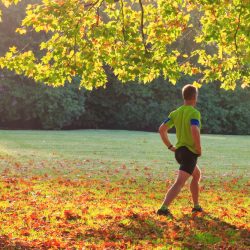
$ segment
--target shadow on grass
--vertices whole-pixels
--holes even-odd
[[[103,242],[111,243],[110,242],[116,243],[111,247],[106,249],[124,249],[127,243],[134,246],[140,241],[145,239],[149,242],[163,237],[163,229],[158,226],[160,223],[164,226],[167,223],[156,221],[153,217],[145,214],[141,215],[132,213],[125,216],[102,216],[101,219],[106,221],[106,224],[104,226],[96,228],[90,228],[85,231],[77,230],[69,230],[67,237],[69,237],[70,241],[72,242],[72,246],[71,246],[69,242],[69,247],[73,247],[74,247],[74,242],[87,242],[94,247],[104,247]],[[33,246],[31,241],[27,238],[27,242],[23,241],[16,241],[16,239],[11,239],[6,235],[2,235],[0,238],[0,249],[12,250],[16,250],[45,249],[52,249],[42,242],[38,242]],[[60,247],[57,249],[67,249],[69,248]],[[61,231],[62,235],[64,233]],[[60,234],[60,231],[57,232]],[[77,223],[77,219],[75,222]]]
[[[170,246],[173,244],[184,249],[229,249],[234,250],[244,249],[249,249],[250,243],[250,235],[247,229],[237,227],[207,213],[202,213],[204,214],[195,216],[189,215],[185,215],[179,219],[173,220],[165,218],[164,219],[150,215],[146,216],[136,215],[126,216],[130,223],[126,223],[126,219],[121,221],[109,223],[107,227],[96,230],[91,228],[85,236],[95,239],[95,241],[109,241],[118,242],[122,240],[131,242],[131,245],[135,246],[142,241],[144,241],[146,245],[150,243],[152,247],[156,247],[160,244],[164,244]]]
[[[150,215],[132,213],[124,217],[123,215],[120,219],[118,215],[115,221],[107,222],[107,226],[97,229],[89,229],[84,237],[93,237],[97,240],[107,240],[114,241],[121,240],[131,242],[135,242],[139,240],[155,240],[163,237],[164,232],[163,227],[167,225],[167,223],[156,220]]]
[[[0,249],[7,250],[27,250],[36,249],[33,247],[28,245],[26,242],[22,241],[13,242],[7,235],[0,235]]]
[[[250,248],[250,232],[246,229],[237,227],[218,218],[213,216],[208,213],[203,213],[193,216],[185,215],[180,219],[176,222],[185,225],[189,225],[189,233],[188,230],[185,238],[181,245],[187,249],[235,249],[239,250],[240,249],[244,250]]]
[[[97,246],[103,242],[113,242],[115,249],[125,248],[130,246],[134,247],[140,245],[149,249],[165,244],[169,246],[173,244],[184,249],[236,249],[238,250],[249,249],[250,243],[250,235],[247,229],[237,227],[207,213],[195,216],[189,215],[185,215],[179,219],[172,220],[164,217],[157,217],[151,213],[137,214],[132,213],[125,216],[107,216],[103,219],[107,222],[104,226],[97,228],[90,228],[81,232],[78,230],[70,233],[70,237],[73,243],[78,241],[88,242]],[[6,236],[0,236],[0,249],[16,250],[18,249],[22,250],[39,249],[47,249],[41,241],[38,245],[43,247],[32,246],[32,243],[18,242],[14,242]]]

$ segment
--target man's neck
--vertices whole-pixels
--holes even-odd
[[[195,104],[195,101],[191,100],[184,100],[184,105],[187,106],[193,106],[194,108]]]

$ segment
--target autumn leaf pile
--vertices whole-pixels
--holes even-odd
[[[5,165],[0,178],[0,249],[246,249],[250,248],[249,235],[249,189],[250,183],[242,176],[236,177],[232,175],[225,176],[219,175],[213,178],[213,172],[206,174],[201,182],[201,203],[205,210],[203,214],[191,215],[191,196],[187,185],[170,208],[175,216],[173,220],[158,216],[154,213],[161,203],[167,189],[174,181],[174,172],[169,173],[166,181],[156,170],[156,166],[135,165],[109,161],[89,160],[75,161],[65,160],[19,162],[2,157],[1,164]],[[37,172],[41,168],[45,172]]]

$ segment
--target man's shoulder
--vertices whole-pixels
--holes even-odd
[[[200,114],[200,112],[197,108],[193,107],[194,112],[195,112]]]
[[[184,109],[184,106],[183,105],[176,108],[176,109],[171,112],[174,113],[175,113],[180,111]]]
[[[179,107],[170,112],[170,117],[172,117],[176,115],[178,113],[179,113],[182,108],[182,106]]]
[[[185,106],[183,105],[176,108],[176,109],[171,112],[170,111],[170,116],[173,116],[179,113],[183,112],[186,114],[184,115],[191,114],[196,114],[200,115],[200,111],[194,107],[190,106]]]
[[[197,109],[193,107],[192,108],[192,109],[190,113],[190,115],[198,119],[202,118],[201,117],[200,111]]]
[[[188,112],[191,113],[199,113],[200,115],[200,112],[197,108],[192,106],[188,106]]]

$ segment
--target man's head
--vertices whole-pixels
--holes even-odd
[[[186,85],[182,88],[182,95],[185,102],[194,102],[195,105],[197,100],[198,94],[198,90],[197,88],[190,84]]]

